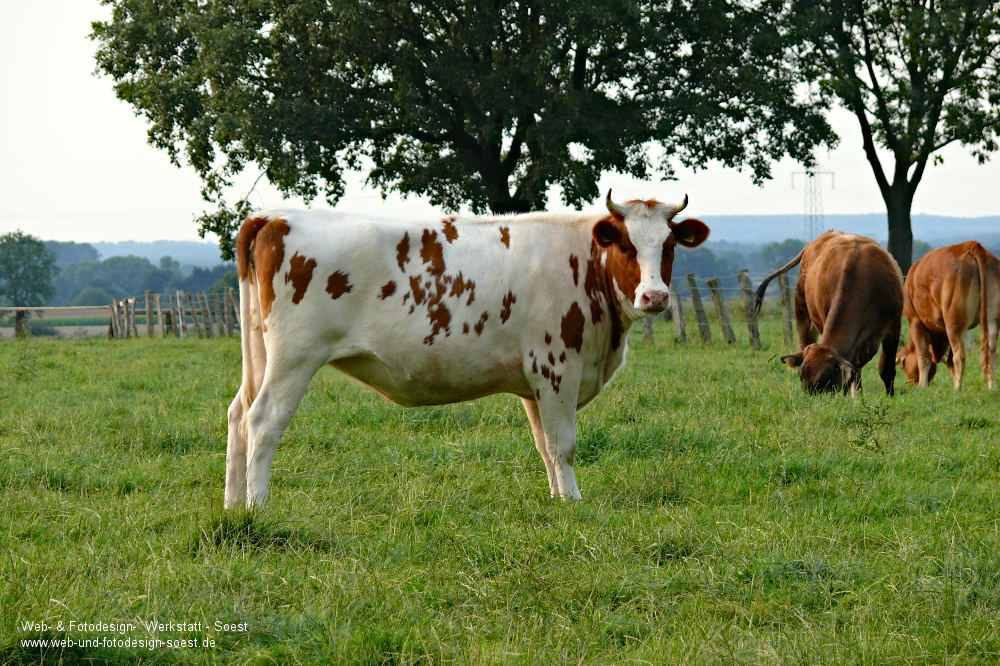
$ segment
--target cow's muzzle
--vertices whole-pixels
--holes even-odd
[[[638,300],[638,306],[640,310],[648,314],[653,314],[661,312],[666,309],[669,303],[669,295],[667,291],[649,290],[642,293]]]

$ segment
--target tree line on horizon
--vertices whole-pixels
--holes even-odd
[[[220,291],[230,286],[239,287],[234,264],[223,262],[211,268],[194,267],[187,273],[182,272],[180,263],[168,256],[161,257],[158,267],[145,258],[132,255],[111,257],[101,260],[98,251],[88,243],[68,243],[42,240],[19,231],[0,236],[0,306],[40,307],[44,306],[93,305],[108,305],[114,299],[137,296],[148,290],[158,293],[210,291]]]

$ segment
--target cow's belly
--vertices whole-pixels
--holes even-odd
[[[405,407],[440,405],[470,400],[497,393],[510,393],[531,398],[532,392],[523,373],[520,355],[512,354],[502,356],[494,354],[476,359],[443,358],[433,355],[422,355],[401,360],[386,360],[373,353],[365,353],[342,358],[329,362],[332,366],[377,391],[392,401]]]

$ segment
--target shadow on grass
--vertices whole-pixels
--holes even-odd
[[[215,510],[199,523],[191,540],[190,551],[192,555],[226,549],[257,552],[276,550],[308,550],[318,552],[329,552],[337,549],[338,544],[331,540],[301,529],[282,525],[276,520],[261,513],[245,509],[232,510]]]

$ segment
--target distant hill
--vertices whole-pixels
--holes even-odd
[[[747,254],[765,244],[803,236],[803,219],[801,214],[783,215],[708,215],[700,217],[712,228],[711,239],[713,251],[728,250]],[[978,240],[993,251],[1000,251],[1000,216],[965,218],[930,215],[913,215],[912,220],[914,238],[927,242],[936,247],[968,240]],[[103,257],[133,255],[146,258],[156,266],[165,254],[179,262],[187,274],[194,266],[209,268],[222,263],[218,247],[214,243],[194,241],[159,241],[147,242],[123,241],[116,243],[90,243]],[[887,240],[887,225],[885,213],[874,213],[859,215],[825,215],[823,229],[835,229],[873,237],[884,244]]]
[[[735,243],[762,244],[803,236],[803,215],[729,215],[711,216],[700,216],[712,230],[711,240]],[[923,240],[937,246],[968,240],[980,240],[985,246],[992,236],[1000,243],[1000,216],[972,218],[963,218],[929,215],[913,215],[912,220],[914,239]],[[886,242],[888,236],[886,215],[881,213],[859,215],[825,215],[823,230],[834,229],[869,236],[882,242]]]
[[[160,257],[169,256],[180,264],[187,274],[192,267],[211,268],[223,262],[217,245],[211,242],[191,241],[169,241],[163,240],[149,242],[123,241],[115,243],[97,242],[89,243],[100,253],[102,258],[132,255],[145,258],[155,265],[159,265]]]

